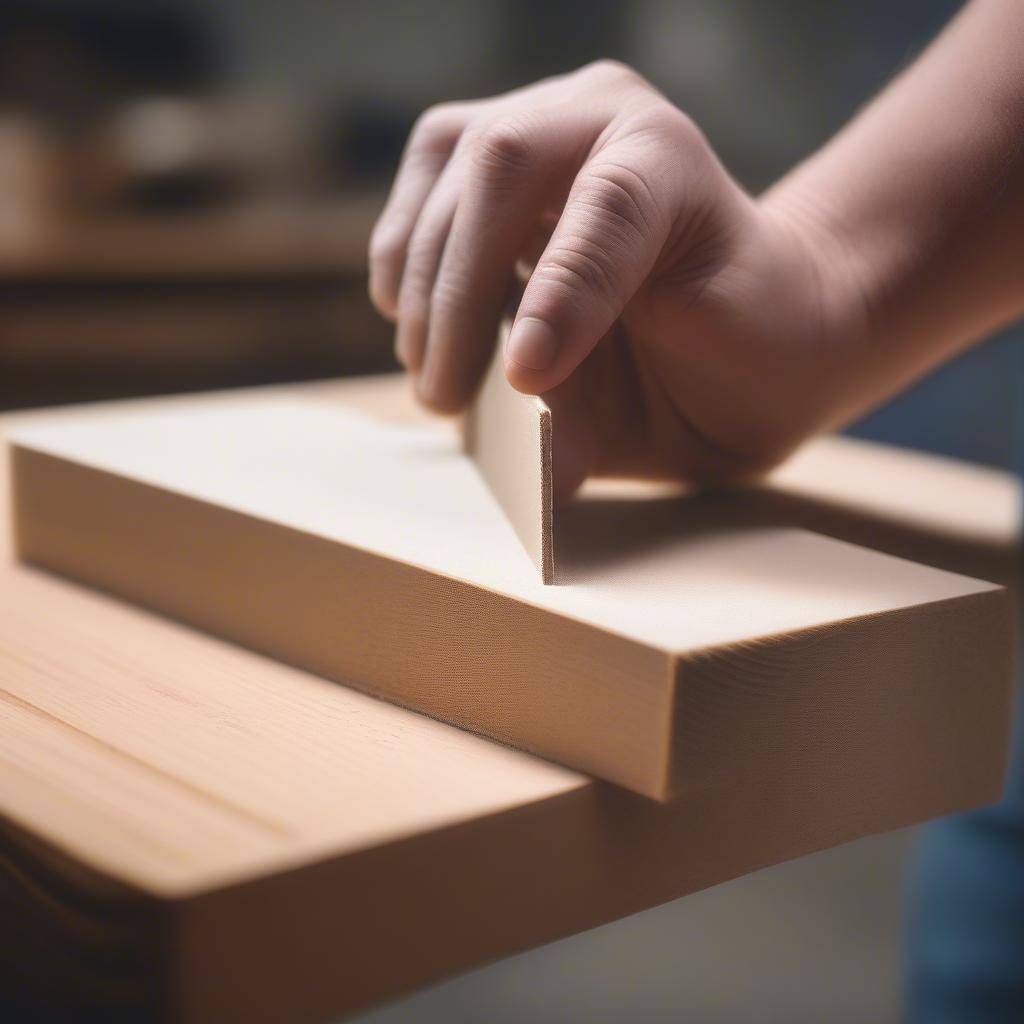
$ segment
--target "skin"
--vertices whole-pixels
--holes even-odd
[[[440,412],[458,412],[469,402],[492,353],[498,325],[518,279],[524,283],[503,355],[507,379],[521,392],[544,395],[554,413],[556,493],[564,499],[590,474],[670,478],[711,485],[757,475],[776,464],[813,433],[842,426],[1024,311],[1024,5],[1017,0],[977,0],[967,5],[925,53],[831,142],[762,196],[752,198],[729,176],[695,124],[633,70],[607,61],[493,99],[440,105],[419,118],[370,246],[370,293],[378,309],[396,323],[396,350],[424,404]]]

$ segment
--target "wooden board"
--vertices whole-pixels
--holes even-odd
[[[893,665],[892,704],[877,705],[876,741],[857,758],[819,756],[816,773],[727,775],[666,805],[648,801],[238,648],[11,561],[4,550],[0,577],[0,933],[19,940],[0,944],[3,992],[30,992],[36,1009],[54,1003],[46,1020],[81,1020],[83,1004],[100,1005],[102,1021],[150,1016],[170,1021],[321,1022],[471,966],[644,908],[777,861],[883,829],[987,801],[998,789],[1005,744],[1005,651],[997,647],[974,656],[957,645],[955,625],[938,656],[972,661],[966,689],[940,673],[931,692],[905,690]],[[929,554],[934,563],[959,562],[972,544],[988,559],[1017,563],[1004,531],[1016,514],[1015,484],[1002,474],[933,459],[921,471],[944,470],[951,496],[930,524]],[[331,405],[338,400],[416,422],[397,382],[371,381],[356,386],[315,386],[267,391]],[[802,517],[829,506],[829,441],[820,442],[813,475],[789,484],[815,493],[800,506]],[[882,475],[899,464],[909,494],[915,494],[915,457],[853,442]],[[857,529],[915,519],[924,509],[900,509],[880,496]],[[847,682],[851,715],[879,699]],[[755,688],[746,742],[769,690]]]
[[[464,445],[503,511],[545,584],[555,583],[552,471],[552,419],[550,410],[540,398],[520,394],[509,385],[505,377],[499,345],[475,401],[465,418]]]
[[[393,426],[328,404],[262,395],[249,399],[196,398],[155,409],[90,412],[25,429],[13,439],[14,503],[17,544],[23,557],[295,665],[665,801],[705,781],[712,750],[729,751],[732,772],[765,771],[768,756],[783,770],[813,770],[813,753],[823,748],[840,757],[871,745],[879,711],[868,700],[855,718],[845,687],[888,700],[918,698],[919,687],[964,685],[963,665],[931,660],[952,629],[969,658],[1008,643],[1006,595],[992,585],[902,561],[787,527],[730,519],[728,500],[687,498],[636,488],[575,503],[565,513],[559,587],[545,587],[522,554],[508,522],[449,433],[424,426]],[[734,733],[751,710],[750,690],[766,690],[756,727],[773,740],[736,753]],[[795,729],[812,706],[819,720],[813,736]]]
[[[259,396],[249,399],[198,398],[172,406],[80,414],[22,430],[13,440],[16,536],[23,559],[95,585],[264,653],[661,800],[703,784],[720,747],[737,773],[812,770],[819,750],[852,757],[873,744],[879,705],[867,702],[859,719],[851,711],[846,686],[889,706],[964,683],[964,663],[936,656],[952,638],[968,659],[1009,644],[1006,594],[991,584],[923,567],[788,527],[730,520],[722,501],[633,492],[629,497],[593,496],[570,507],[564,527],[561,585],[546,588],[525,558],[504,515],[452,438],[427,426],[394,426],[327,404]],[[737,751],[734,735],[753,712],[750,691],[765,692],[752,720],[764,736],[788,736],[791,745],[757,743]],[[795,728],[813,709],[818,721],[813,735]]]

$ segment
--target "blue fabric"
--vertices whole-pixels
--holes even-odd
[[[992,807],[937,822],[922,830],[912,887],[908,999],[910,1024],[1024,1024],[1024,701],[1018,693],[1014,748],[1005,799]]]

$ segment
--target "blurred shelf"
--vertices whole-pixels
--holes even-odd
[[[139,216],[71,221],[0,240],[0,283],[68,279],[166,280],[173,279],[336,276],[365,274],[368,235],[382,204],[382,195],[371,193],[329,203],[281,206],[247,206],[212,212]]]
[[[391,328],[374,311],[366,292],[366,251],[369,234],[382,201],[379,195],[364,195],[320,206],[251,207],[184,216],[142,217],[82,222],[0,243],[0,408],[20,408],[36,405],[349,375],[397,368],[391,353]]]

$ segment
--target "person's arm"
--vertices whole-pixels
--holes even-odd
[[[434,107],[419,121],[371,243],[371,294],[381,311],[397,321],[397,350],[426,405],[453,412],[467,404],[487,363],[517,261],[533,264],[503,356],[507,377],[521,391],[544,394],[556,416],[556,487],[565,494],[591,473],[675,476],[706,483],[749,475],[775,464],[811,433],[844,425],[933,366],[1024,311],[1024,4],[1017,0],[973,0],[929,49],[831,143],[760,198],[750,197],[730,178],[694,124],[633,71],[607,62],[494,99]]]
[[[866,343],[861,355],[865,392],[851,393],[851,407],[836,412],[840,419],[900,389],[932,367],[1024,314],[1024,4],[1017,0],[975,0],[967,5],[929,49],[823,149],[790,173],[761,199],[764,206],[820,235],[825,258],[838,272],[839,294],[849,290],[867,305]]]

